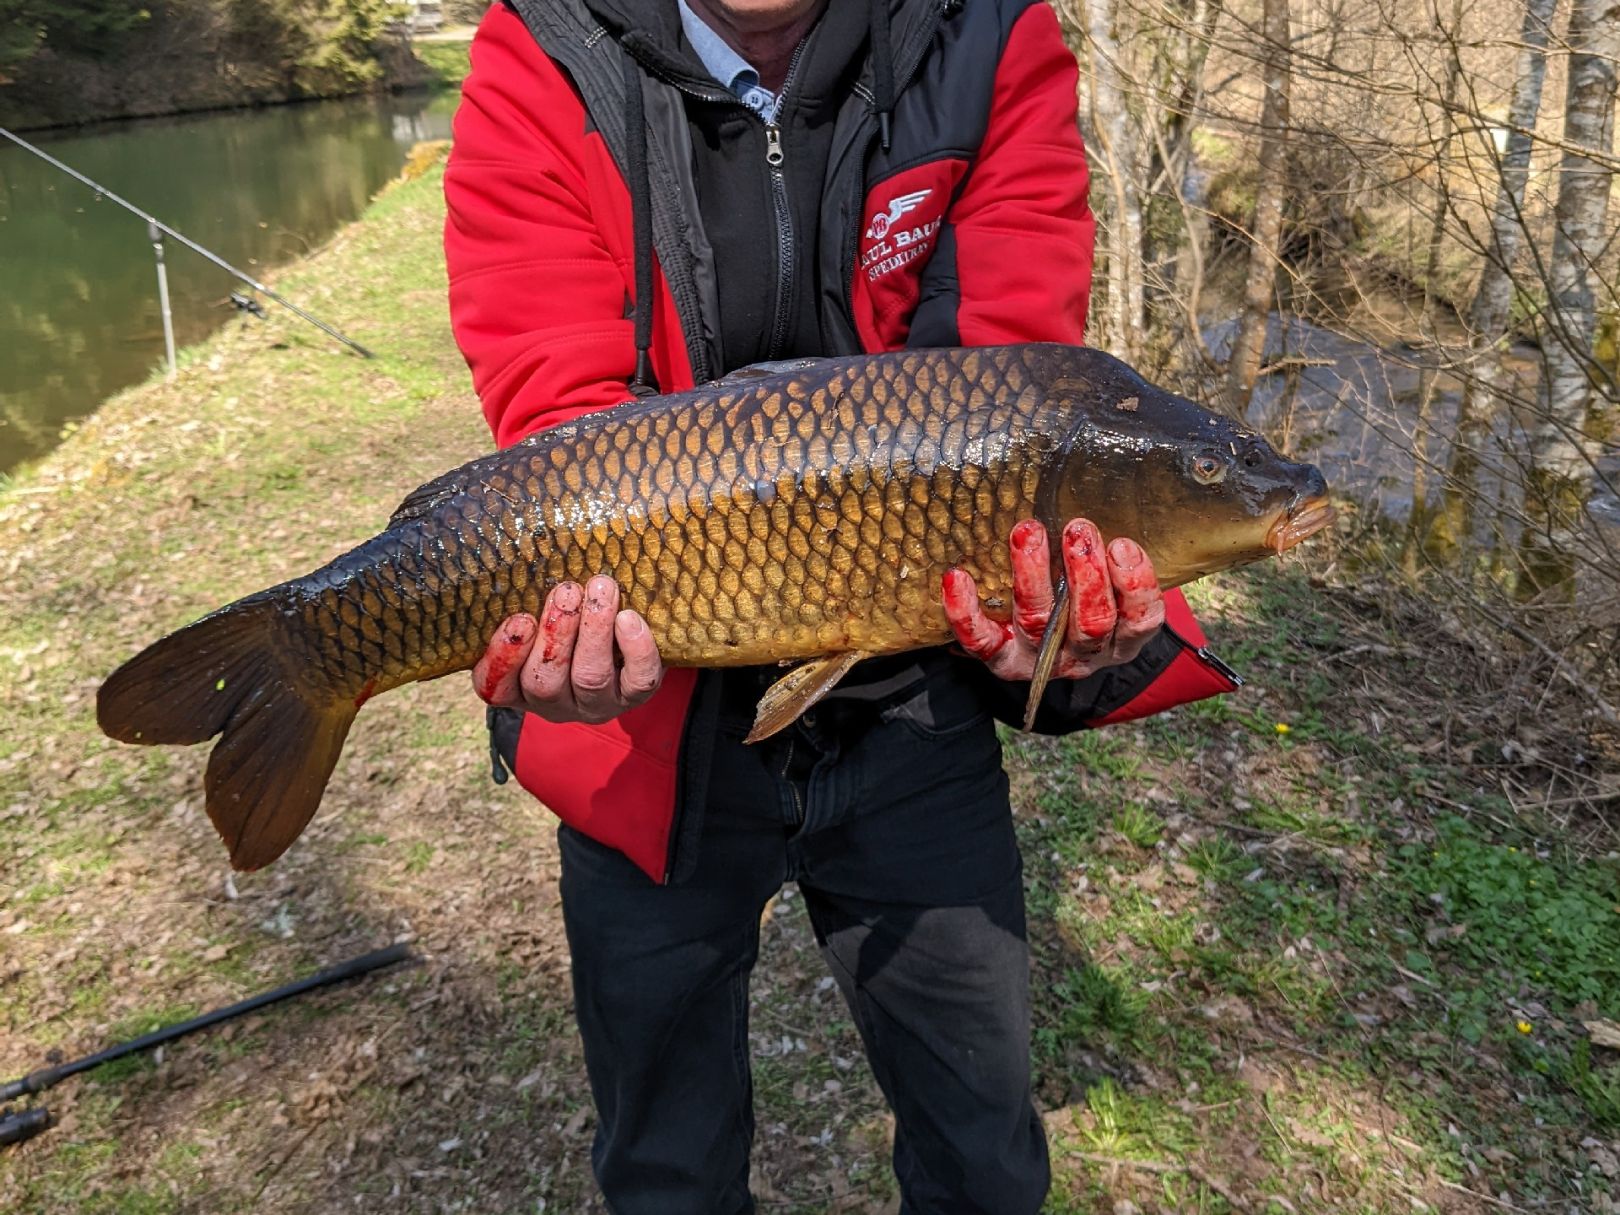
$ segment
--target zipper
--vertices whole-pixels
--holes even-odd
[[[1213,653],[1206,647],[1189,647],[1196,657],[1232,683],[1234,689],[1244,687],[1246,682],[1243,676]]]
[[[769,175],[776,232],[776,285],[772,331],[765,361],[777,359],[787,339],[787,309],[792,298],[796,245],[784,169],[785,159],[780,122],[766,120],[726,89],[706,87],[660,72],[659,76],[679,92],[710,102],[737,106],[761,122],[766,140],[765,161]],[[789,92],[809,36],[796,47],[778,95],[777,116],[783,116],[789,103]]]
[[[765,127],[766,145],[765,161],[768,167],[776,226],[776,287],[771,336],[765,356],[767,361],[779,358],[785,345],[794,283],[795,238],[784,170],[784,157],[780,128],[774,121]]]
[[[785,158],[780,120],[790,104],[790,92],[804,48],[809,40],[807,35],[794,50],[779,94],[775,118],[764,121],[765,161],[769,175],[776,226],[776,287],[772,331],[766,354],[767,361],[781,357],[788,335],[788,324],[795,283],[796,244],[785,174]]]
[[[794,741],[790,736],[780,778],[788,787],[792,799],[793,825],[802,826],[806,819],[806,812],[797,788],[790,775],[790,771],[794,748]]]
[[[1162,628],[1184,650],[1190,652],[1204,664],[1231,683],[1234,690],[1244,687],[1247,683],[1242,675],[1210,650],[1207,646],[1195,646],[1166,623]]]

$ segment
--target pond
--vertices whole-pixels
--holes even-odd
[[[274,265],[304,254],[362,211],[372,195],[399,170],[410,147],[420,140],[448,138],[458,93],[416,93],[217,112],[28,135],[29,141],[256,277]],[[143,221],[12,144],[0,143],[0,474],[43,454],[59,441],[65,425],[94,411],[106,397],[145,378],[165,358],[153,252]],[[171,240],[166,249],[177,344],[196,342],[235,313],[229,296],[237,280]]]

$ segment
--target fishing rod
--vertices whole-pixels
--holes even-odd
[[[241,281],[367,359],[375,357],[369,349],[304,310],[260,281],[175,229],[167,225],[115,193],[7,129],[0,126],[0,135],[145,221],[158,254],[161,292],[166,296],[167,292],[163,272],[160,234],[169,236],[223,269]],[[170,357],[171,373],[173,366],[172,351]]]
[[[308,977],[186,1021],[161,1028],[137,1038],[70,1062],[38,1070],[17,1080],[0,1085],[0,1102],[41,1093],[74,1076],[136,1053],[160,1046],[198,1031],[294,997],[412,959],[413,955],[407,944],[399,943],[361,956],[320,971]],[[0,1108],[0,1147],[26,1141],[43,1131],[50,1123],[50,1114],[43,1106],[12,1111]]]

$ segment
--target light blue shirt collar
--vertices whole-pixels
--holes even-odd
[[[714,79],[767,122],[774,122],[780,107],[780,96],[761,86],[758,72],[697,14],[692,9],[685,0],[677,0],[684,33],[704,67]]]

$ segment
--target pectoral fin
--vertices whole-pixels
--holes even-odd
[[[810,660],[794,668],[767,689],[759,702],[753,727],[745,741],[751,743],[770,737],[793,723],[802,714],[826,695],[848,672],[855,664],[871,655],[865,651],[852,651]]]
[[[1066,577],[1060,577],[1055,589],[1054,604],[1040,645],[1031,679],[1023,726],[1025,732],[1031,731],[1046,687],[1067,635],[1067,620],[1070,602],[1070,592]]]

